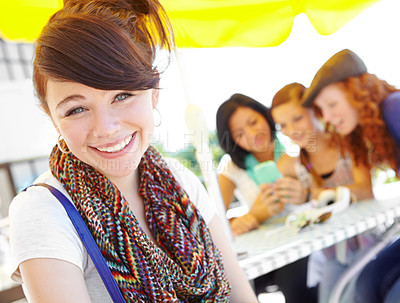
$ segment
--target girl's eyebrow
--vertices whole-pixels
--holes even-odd
[[[67,97],[63,99],[57,104],[56,109],[57,109],[67,103],[73,100],[80,100],[85,99],[85,97],[81,95],[77,94],[72,95],[68,96]]]

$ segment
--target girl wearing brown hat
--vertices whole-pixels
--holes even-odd
[[[385,81],[368,72],[364,62],[353,52],[346,49],[334,55],[320,68],[303,97],[303,105],[307,107],[314,105],[320,109],[323,118],[328,124],[331,131],[339,133],[344,139],[348,148],[351,153],[356,164],[360,163],[368,167],[372,171],[377,168],[386,169],[391,168],[399,178],[400,174],[400,91]],[[400,294],[400,241],[397,240],[374,258],[361,272],[356,285],[355,302],[371,303],[386,302],[398,302]]]
[[[322,66],[315,76],[310,86],[306,91],[303,97],[303,105],[307,107],[314,105],[320,109],[323,118],[329,125],[331,130],[342,135],[357,164],[360,163],[370,168],[391,168],[400,176],[399,170],[400,144],[400,91],[386,82],[369,73],[363,62],[356,54],[349,50],[343,50],[332,57]]]

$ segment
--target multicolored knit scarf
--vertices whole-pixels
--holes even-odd
[[[229,302],[230,286],[225,276],[220,253],[213,243],[210,233],[204,221],[159,154],[152,146],[147,149],[139,166],[140,184],[139,192],[143,198],[146,218],[151,231],[157,242],[158,246],[153,243],[141,228],[124,197],[111,181],[90,166],[77,159],[72,153],[67,154],[61,153],[56,145],[50,157],[50,165],[53,175],[63,184],[88,227],[103,255],[123,295],[127,302]]]

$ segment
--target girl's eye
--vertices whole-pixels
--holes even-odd
[[[250,121],[250,125],[255,125],[257,122],[257,120],[255,119]]]
[[[84,108],[80,107],[76,107],[78,108],[74,108],[68,111],[65,116],[68,116],[66,117],[73,115],[78,114],[84,111]]]
[[[133,95],[129,93],[121,93],[119,94],[115,97],[115,101],[123,101]]]
[[[333,103],[329,103],[328,106],[331,108],[335,107],[336,103],[337,102],[331,102]]]
[[[301,114],[300,116],[296,116],[294,119],[295,123],[296,122],[302,119],[303,117]]]

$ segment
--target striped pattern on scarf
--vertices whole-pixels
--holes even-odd
[[[230,286],[224,273],[221,254],[213,243],[210,233],[202,217],[174,177],[164,161],[156,150],[151,145],[143,156],[139,167],[140,183],[139,192],[144,201],[145,215],[150,229],[159,245],[155,245],[143,231],[123,195],[110,180],[90,166],[77,159],[72,153],[67,154],[61,153],[56,145],[50,156],[50,167],[53,175],[63,184],[89,229],[101,251],[122,293],[127,302],[229,302]]]

